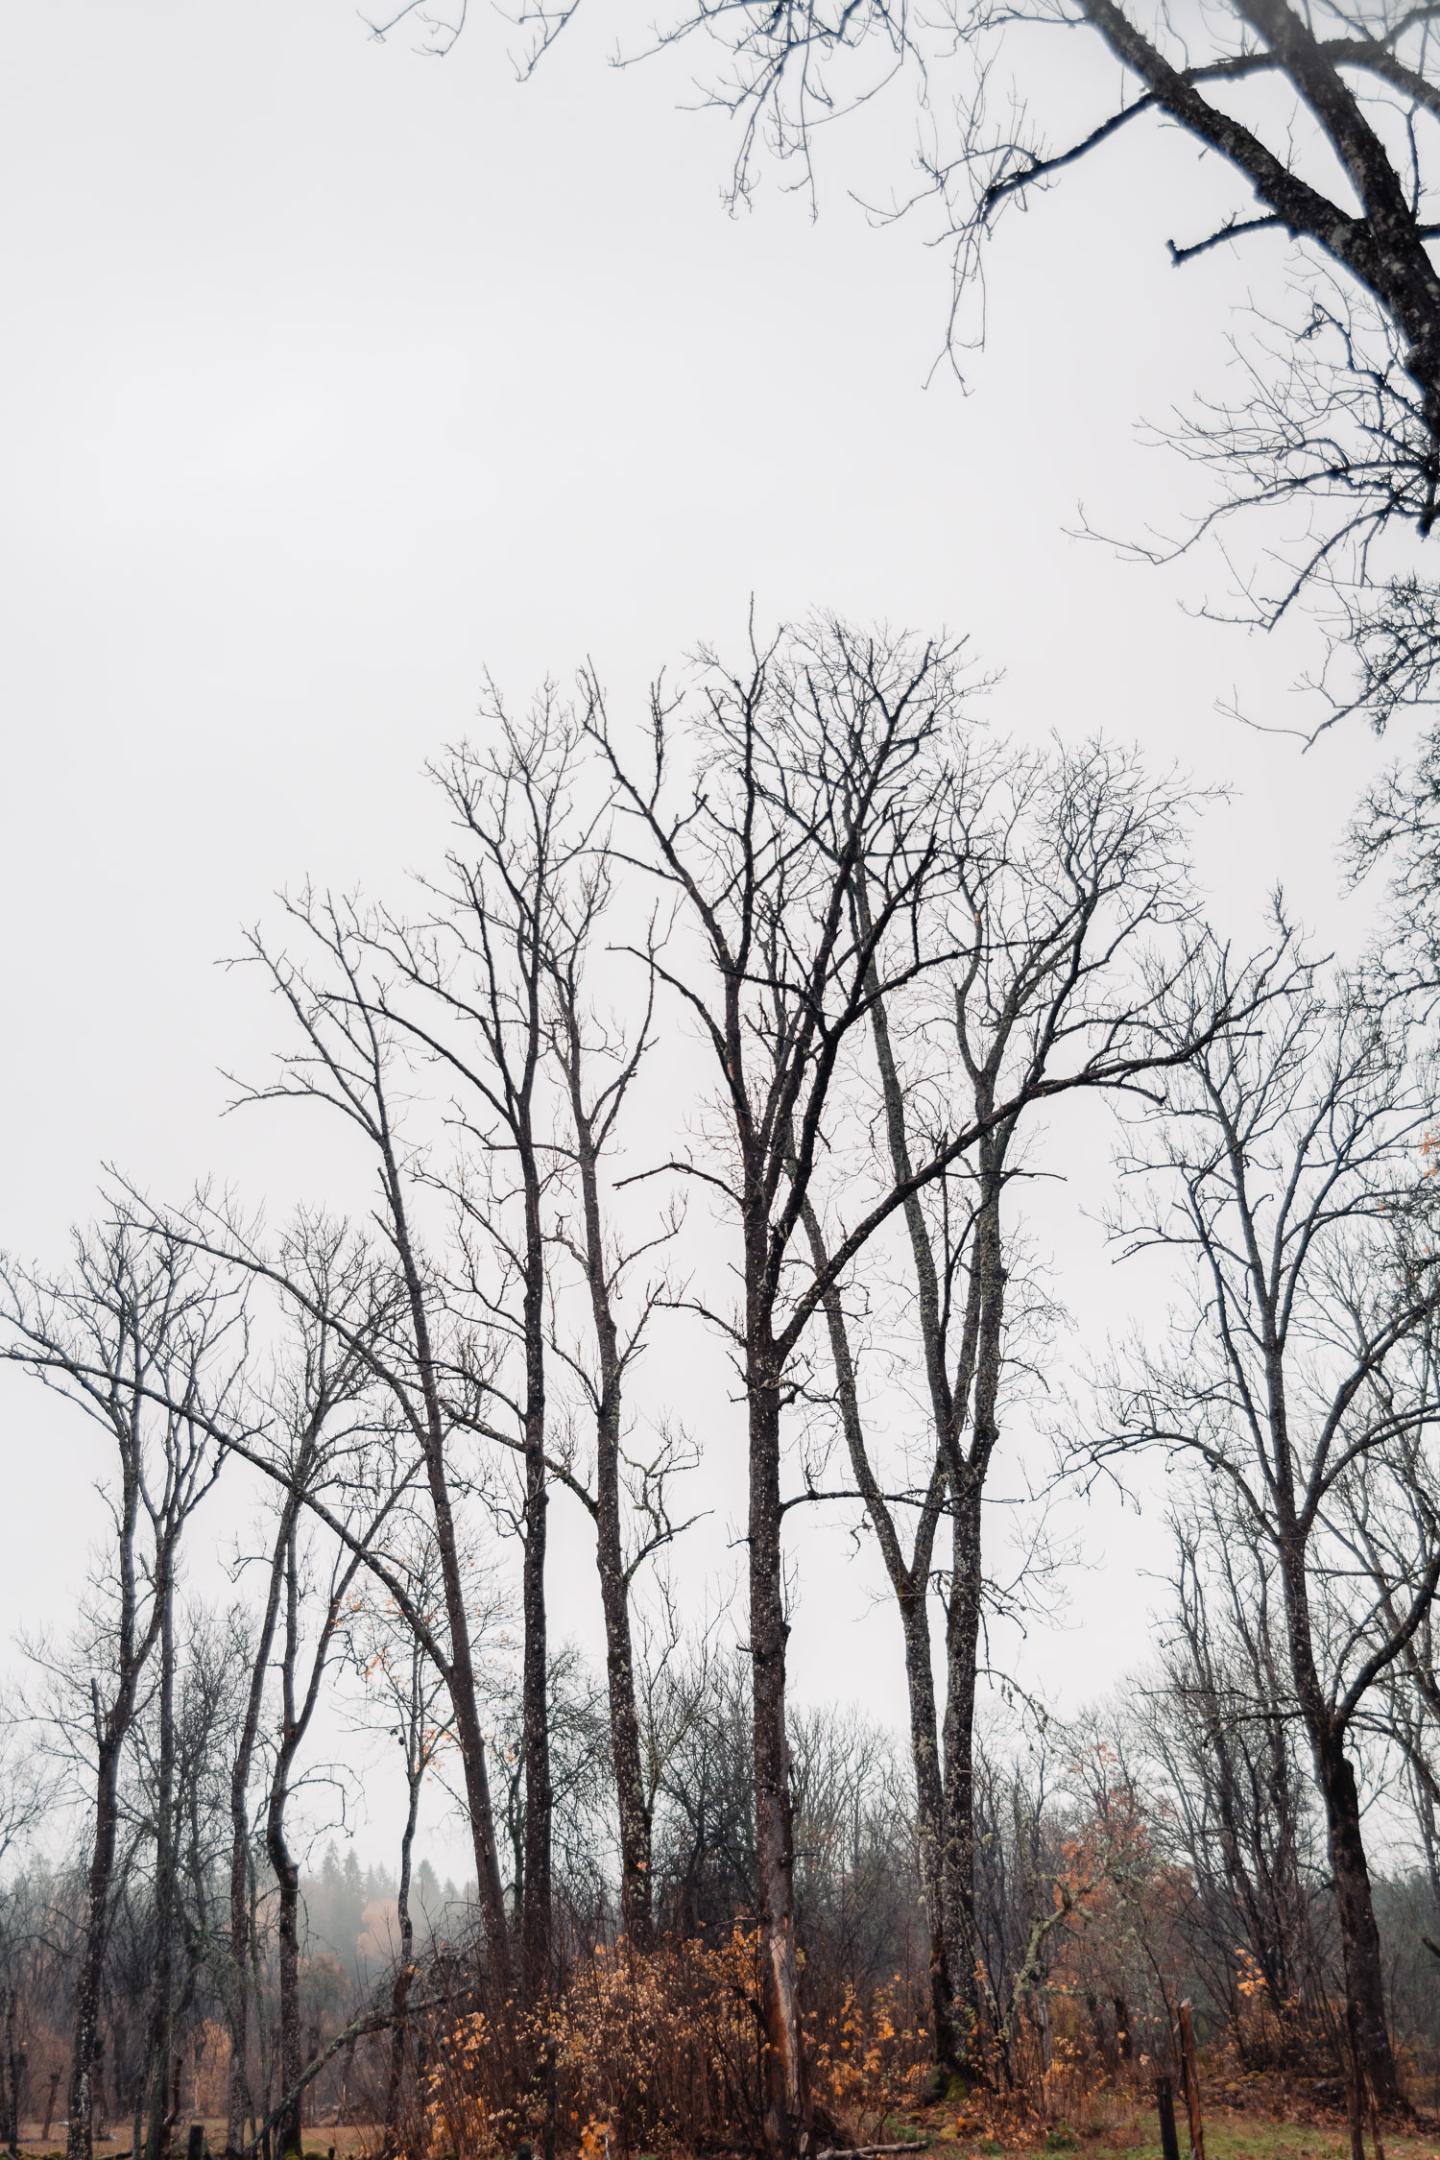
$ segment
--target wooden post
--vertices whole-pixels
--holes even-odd
[[[191,2123],[188,2134],[186,2160],[205,2160],[206,2148],[206,2135],[203,2123]]]
[[[1180,2004],[1178,2016],[1180,2057],[1183,2089],[1189,2129],[1190,2160],[1204,2160],[1204,2146],[1198,2074],[1194,2041],[1191,2002],[1187,1999]]]
[[[1155,2093],[1161,2136],[1162,2160],[1180,2160],[1174,2110],[1172,2081],[1168,2076],[1160,2075],[1155,2080]]]

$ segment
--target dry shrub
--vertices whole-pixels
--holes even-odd
[[[452,2019],[432,2034],[422,2085],[423,2118],[406,2150],[469,2160],[498,2160],[526,2140],[539,2147],[548,2121],[561,2148],[594,2160],[626,2154],[754,2150],[761,2141],[764,2101],[764,2036],[761,2011],[759,1934],[737,1925],[717,1941],[689,1940],[644,1952],[599,1946],[552,2003],[494,2019],[477,2010]],[[926,2070],[926,2031],[900,1975],[865,1996],[850,1985],[807,2016],[817,2121],[862,2138],[875,2132],[893,2110],[917,2098]]]
[[[539,2141],[551,2111],[560,2144],[589,2152],[692,2151],[754,2143],[761,2120],[762,2044],[758,1982],[758,1936],[737,1927],[717,1943],[690,1941],[644,1953],[600,1947],[553,2003],[494,2022],[480,2011],[459,2017],[436,2036],[425,2076],[425,2149],[464,2160],[492,2160],[524,2140]]]
[[[875,2138],[892,2112],[918,2101],[929,2070],[928,2032],[902,1976],[898,1974],[864,1998],[847,1982],[832,2012],[809,2017],[813,2095],[817,2104],[836,2125],[844,2125],[859,2144]]]

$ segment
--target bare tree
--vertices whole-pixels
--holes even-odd
[[[383,1015],[457,1087],[456,1116],[467,1144],[451,1182],[461,1224],[464,1281],[502,1358],[487,1376],[484,1432],[519,1457],[523,1491],[513,1517],[522,1552],[525,1838],[520,1927],[526,1986],[543,1989],[551,1975],[551,1791],[547,1694],[550,1661],[545,1581],[552,1460],[549,1444],[550,1242],[547,1209],[562,1168],[546,1097],[551,969],[566,878],[589,844],[588,831],[571,816],[575,736],[547,697],[526,723],[512,724],[497,702],[490,715],[498,737],[492,747],[454,751],[435,775],[462,835],[433,890],[438,910],[421,925],[389,919],[382,951],[389,978],[380,994]]]
[[[824,1300],[848,1456],[901,1613],[922,1859],[932,1930],[932,2006],[938,2063],[983,2074],[999,2011],[986,1986],[976,1907],[974,1780],[975,1719],[987,1585],[981,1519],[1001,1440],[1001,1387],[1023,1374],[1047,1310],[1023,1290],[1012,1188],[1036,1168],[1025,1147],[1047,1084],[1083,1047],[1112,1057],[1154,1044],[1160,988],[1195,941],[1182,835],[1189,799],[1171,784],[1149,782],[1134,759],[1092,743],[1073,752],[981,758],[954,810],[955,912],[970,929],[941,935],[956,957],[897,999],[876,998],[871,1014],[878,1100],[876,1127],[886,1175],[901,1184],[961,1126],[981,1128],[972,1152],[904,1203],[905,1307],[912,1313],[919,1386],[929,1410],[928,1457],[909,1553],[868,1444],[843,1296],[834,1286]],[[952,1548],[941,1578],[945,1618],[944,1726],[937,1728],[928,1617],[936,1531],[947,1517]],[[809,1208],[806,1223],[818,1267],[826,1261],[822,1228]],[[1169,943],[1168,968],[1154,968],[1159,944]],[[862,926],[870,913],[862,885],[856,911]]]
[[[266,1664],[278,1674],[279,1703],[268,1746],[263,1798],[265,1849],[276,1886],[278,1974],[278,2079],[284,2102],[276,2127],[281,2156],[303,2152],[304,2033],[300,1995],[300,1873],[288,1826],[289,1807],[300,1780],[299,1762],[349,1615],[349,1603],[367,1551],[375,1549],[410,1480],[377,1427],[369,1347],[387,1319],[386,1295],[376,1296],[376,1266],[366,1246],[335,1227],[302,1222],[289,1241],[287,1276],[308,1285],[310,1310],[298,1313],[293,1357],[277,1376],[275,1434],[284,1454],[255,1676],[261,1682],[261,1735]],[[249,1929],[235,1924],[245,1884],[237,1879],[232,1845],[231,1916],[234,1981],[242,2004]],[[346,1543],[327,1538],[320,1549],[310,1500],[322,1495],[357,1534]],[[232,2066],[229,2136],[237,2146],[235,2071],[244,2079],[244,2054]]]
[[[1356,2058],[1381,2106],[1396,2103],[1401,2091],[1385,2013],[1384,1976],[1351,1744],[1356,1721],[1377,1682],[1421,1628],[1440,1580],[1440,1541],[1415,1456],[1439,1416],[1429,1348],[1440,1307],[1440,1278],[1408,1228],[1426,1195],[1420,1149],[1430,1105],[1425,1078],[1407,1063],[1404,1025],[1365,1008],[1342,986],[1331,1000],[1282,939],[1269,962],[1280,993],[1261,1022],[1202,1048],[1175,1081],[1168,1114],[1139,1132],[1127,1172],[1145,1175],[1145,1193],[1116,1225],[1128,1253],[1156,1246],[1187,1258],[1189,1309],[1169,1348],[1142,1348],[1109,1387],[1102,1451],[1160,1445],[1222,1481],[1274,1562],[1284,1612],[1290,1699],[1307,1740],[1325,1820]],[[1382,1591],[1357,1591],[1344,1539],[1345,1509],[1359,1491],[1408,1520],[1413,1535],[1387,1564]]]
[[[734,1315],[695,1299],[728,1336],[743,1380],[749,1484],[747,1526],[757,1862],[764,1937],[770,2149],[788,2154],[809,2135],[795,1955],[794,1847],[786,1718],[786,1620],[783,1559],[782,1414],[797,1385],[796,1362],[827,1297],[886,1223],[1035,1097],[1116,1083],[1177,1048],[1078,1031],[1053,1069],[935,1135],[907,1169],[888,1166],[843,1209],[820,1206],[849,1078],[877,1006],[973,956],[982,936],[961,903],[963,867],[950,843],[964,774],[958,739],[963,694],[957,646],[866,636],[828,619],[753,647],[743,671],[707,656],[691,712],[693,765],[677,758],[675,701],[653,694],[648,765],[632,764],[616,738],[599,684],[589,679],[590,732],[609,765],[621,811],[638,830],[637,853],[679,909],[678,946],[648,960],[692,1019],[719,1072],[717,1104],[703,1145],[667,1166],[720,1196],[738,1234],[741,1307]],[[805,1248],[806,1207],[835,1218],[823,1262]]]
[[[640,1945],[649,1938],[649,1833],[639,1761],[630,1611],[634,1577],[646,1558],[677,1533],[666,1502],[668,1480],[688,1457],[684,1438],[665,1432],[644,1461],[628,1462],[625,1388],[661,1291],[653,1281],[629,1299],[627,1276],[669,1233],[669,1224],[617,1238],[612,1225],[609,1165],[623,1113],[652,1037],[653,973],[634,1029],[603,1021],[592,1002],[588,973],[612,892],[602,841],[607,804],[591,785],[577,718],[547,689],[523,718],[514,720],[494,691],[487,709],[493,742],[454,750],[435,773],[458,832],[440,877],[427,885],[435,910],[423,923],[390,922],[384,952],[393,977],[384,994],[386,1016],[451,1082],[463,1144],[451,1178],[462,1239],[461,1276],[490,1336],[519,1368],[516,1386],[502,1367],[489,1376],[484,1434],[519,1458],[524,1483],[519,1506],[506,1511],[522,1545],[524,1846],[520,1922],[530,1985],[543,1986],[550,1973],[551,1788],[546,1689],[550,1667],[545,1580],[550,1484],[558,1479],[581,1501],[595,1524],[620,1837],[625,1932]],[[595,1436],[593,1477],[580,1470],[556,1415],[552,1366],[578,1383]],[[556,1262],[561,1252],[580,1270],[594,1347],[579,1351],[557,1313]]]
[[[18,1900],[12,1900],[9,1883],[0,1880],[0,2033],[0,2133],[8,2153],[18,2156],[22,2102],[26,2081],[27,2057],[20,2025],[18,1974],[24,1929]],[[44,1819],[54,1802],[54,1781],[33,1748],[17,1745],[17,1734],[23,1729],[13,1714],[0,1718],[0,1869],[5,1869]]]
[[[1425,7],[1310,6],[1306,0],[1230,0],[1183,21],[1142,0],[951,0],[931,11],[888,0],[680,0],[641,33],[622,25],[621,61],[693,45],[705,53],[701,96],[736,123],[731,198],[748,198],[766,158],[818,201],[817,146],[843,120],[885,95],[911,96],[918,120],[914,161],[881,196],[874,215],[926,210],[952,244],[951,351],[983,333],[982,251],[1004,209],[1028,202],[1081,166],[1129,153],[1177,268],[1225,245],[1245,251],[1273,296],[1262,316],[1278,317],[1289,285],[1299,287],[1299,316],[1257,336],[1246,355],[1252,393],[1239,406],[1203,408],[1182,439],[1220,478],[1216,514],[1296,500],[1311,512],[1310,537],[1253,607],[1273,622],[1312,584],[1340,615],[1335,655],[1358,662],[1357,680],[1331,695],[1336,710],[1362,706],[1381,721],[1400,704],[1430,703],[1440,632],[1437,580],[1371,551],[1404,526],[1427,538],[1435,521],[1440,470],[1440,277],[1433,260],[1440,83],[1432,20]],[[1157,151],[1140,146],[1165,128],[1182,130],[1220,180],[1220,215],[1181,200]],[[449,51],[468,11],[409,0],[370,26],[375,35],[423,21],[428,52]],[[579,11],[582,0],[541,0],[515,12],[523,31],[522,68],[532,67]],[[1078,125],[1070,115],[1068,55],[1083,41],[1112,64],[1096,70],[1093,110]]]
[[[406,1801],[399,1843],[399,1865],[396,1889],[396,1963],[390,1998],[391,2032],[382,2129],[386,2154],[399,2151],[401,2113],[409,2046],[408,2013],[412,1990],[418,1975],[412,1895],[415,1841],[424,1786],[453,1742],[453,1709],[447,1711],[445,1682],[393,1603],[363,1596],[345,1622],[348,1648],[375,1706],[370,1716],[380,1721],[402,1756]],[[442,1595],[438,1557],[427,1525],[414,1528],[418,1546],[407,1571],[419,1602],[438,1608]]]
[[[1270,1546],[1227,1491],[1211,1489],[1174,1522],[1173,1598],[1159,1676],[1133,1698],[1131,1721],[1156,1786],[1171,1797],[1163,1818],[1195,1891],[1187,1912],[1187,1937],[1214,2000],[1230,2019],[1241,2055],[1255,2062],[1299,2066],[1339,2036],[1325,2029],[1326,1971],[1317,1913],[1323,1867],[1312,1834],[1313,1795],[1306,1790],[1304,1739],[1295,1716],[1284,1616]]]
[[[940,867],[932,801],[943,766],[937,744],[958,696],[953,648],[887,649],[829,626],[755,649],[745,675],[711,665],[697,706],[697,772],[673,778],[672,717],[657,694],[652,711],[653,766],[635,776],[617,746],[598,686],[591,684],[591,731],[610,764],[620,801],[640,826],[648,862],[685,909],[698,963],[687,971],[666,955],[654,965],[696,1018],[722,1075],[721,1125],[706,1156],[673,1165],[721,1195],[740,1230],[741,1314],[714,1314],[733,1346],[743,1380],[748,1438],[748,1577],[756,1858],[765,1959],[769,2150],[788,2155],[807,2141],[809,2116],[798,2001],[793,1819],[787,1725],[781,1421],[793,1360],[827,1281],[801,1266],[799,1239],[840,1058],[872,1006],[875,970],[889,967],[893,935],[901,975],[919,968],[918,914]],[[862,865],[873,893],[875,927],[857,941],[850,916]],[[868,1228],[837,1244],[834,1278],[865,1242]]]
[[[627,1280],[638,1264],[668,1242],[677,1227],[672,1217],[624,1238],[611,1229],[610,1162],[622,1116],[653,1040],[655,969],[648,967],[644,1008],[631,1031],[601,1018],[588,994],[587,965],[611,900],[611,865],[602,852],[579,866],[557,911],[547,963],[551,980],[552,1046],[569,1112],[569,1144],[579,1199],[579,1228],[561,1222],[557,1232],[585,1281],[593,1345],[590,1353],[560,1348],[581,1387],[594,1433],[594,1472],[588,1482],[570,1466],[565,1477],[593,1520],[603,1620],[621,1875],[621,1923],[626,1940],[642,1950],[653,1940],[653,1805],[644,1772],[631,1607],[634,1584],[642,1567],[687,1527],[670,1512],[671,1479],[694,1462],[694,1450],[682,1431],[666,1426],[643,1457],[627,1449],[627,1381],[647,1342],[648,1324],[669,1286],[654,1276],[630,1299]]]
[[[373,1553],[364,1562],[398,1603],[450,1690],[462,1762],[479,1897],[492,1978],[503,1987],[510,1970],[510,1952],[470,1631],[469,1599],[449,1456],[454,1435],[474,1423],[476,1400],[487,1392],[487,1356],[455,1319],[447,1287],[424,1246],[425,1168],[402,1126],[400,1062],[370,966],[377,929],[356,908],[306,892],[285,909],[304,956],[297,961],[253,933],[248,948],[291,1016],[298,1042],[280,1056],[278,1077],[243,1091],[242,1101],[299,1100],[325,1107],[360,1133],[379,1189],[376,1218],[393,1260],[398,1289],[382,1332],[360,1334],[353,1315],[333,1308],[282,1252],[273,1253],[230,1212],[201,1201],[172,1221],[171,1230],[203,1250],[219,1250],[275,1289],[290,1309],[358,1353],[397,1427],[420,1456],[435,1534],[444,1595],[444,1635],[433,1630],[395,1566]],[[305,1506],[353,1548],[355,1535],[311,1494]],[[247,1458],[284,1483],[271,1453],[246,1447]]]
[[[122,1760],[141,1705],[143,1681],[162,1639],[170,1638],[182,1535],[219,1473],[224,1458],[211,1437],[241,1385],[245,1345],[243,1302],[220,1269],[199,1262],[175,1241],[152,1239],[123,1218],[113,1227],[76,1237],[70,1274],[57,1278],[7,1262],[0,1274],[6,1356],[30,1369],[103,1427],[117,1450],[115,1479],[103,1487],[112,1539],[103,1564],[96,1659],[88,1678],[93,1820],[82,1949],[75,1998],[67,2148],[72,2160],[89,2160],[101,1997],[115,1880]]]

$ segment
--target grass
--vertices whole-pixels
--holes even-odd
[[[1349,2160],[1350,2146],[1348,2130],[1343,2126],[1316,2127],[1274,2123],[1244,2118],[1207,2125],[1205,2136],[1206,2160]],[[1084,2140],[1081,2149],[1094,2160],[1160,2160],[1159,2138],[1146,2134],[1124,2144]],[[1438,2140],[1434,2134],[1424,2137],[1385,2136],[1384,2144],[1386,2160],[1435,2160]]]
[[[1343,2124],[1314,2126],[1278,2123],[1257,2117],[1230,2117],[1207,2124],[1205,2132],[1206,2160],[1350,2160],[1349,2132]],[[1077,2133],[1072,2149],[1082,2160],[1162,2160],[1158,2131],[1138,2117],[1132,2125],[1112,2125],[1096,2134]],[[1031,2137],[1001,2142],[992,2137],[968,2139],[936,2137],[930,2145],[931,2160],[987,2160],[999,2151],[1018,2160],[1023,2156],[1045,2156],[1058,2148],[1042,2131]],[[1385,2160],[1440,2160],[1440,2132],[1423,2135],[1385,2135]],[[1186,2150],[1182,2131],[1181,2150]]]

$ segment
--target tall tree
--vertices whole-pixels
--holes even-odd
[[[414,1849],[424,1788],[436,1765],[454,1745],[453,1712],[445,1708],[445,1682],[393,1603],[363,1595],[353,1602],[345,1630],[350,1655],[375,1706],[368,1723],[377,1723],[396,1744],[402,1760],[405,1796],[396,1885],[395,1968],[390,1997],[391,2032],[382,2127],[386,2158],[399,2152],[407,2064],[411,2053],[408,2012],[412,1991],[421,1969],[417,1959],[414,1908]],[[432,1534],[422,1521],[411,1532],[417,1543],[407,1571],[421,1605],[438,1609],[441,1598],[440,1574]]]
[[[902,1185],[965,1124],[980,1129],[974,1149],[928,1188],[913,1190],[903,1206],[905,1293],[920,1392],[928,1407],[928,1465],[908,1553],[865,1429],[843,1296],[834,1286],[824,1300],[848,1454],[902,1619],[925,1890],[932,1923],[932,2001],[938,2062],[983,2073],[998,2014],[983,1962],[976,1904],[975,1726],[986,1581],[981,1524],[1002,1441],[1002,1386],[1022,1365],[1040,1309],[1017,1303],[1015,1182],[1038,1168],[1027,1141],[1051,1079],[1072,1068],[1077,1049],[1140,1057],[1154,1043],[1164,987],[1197,940],[1185,861],[1186,796],[1171,784],[1149,782],[1134,759],[1093,743],[1070,752],[982,754],[953,810],[954,912],[967,927],[941,931],[954,959],[895,998],[876,997],[871,1013],[884,1176]],[[928,1621],[935,1535],[948,1517],[951,1558],[940,1572],[944,1609],[944,1717],[938,1729]],[[807,1208],[812,1253],[824,1266],[824,1232]],[[855,906],[860,926],[870,919],[863,882]]]
[[[960,902],[963,866],[950,843],[966,773],[961,748],[964,690],[957,646],[864,635],[828,618],[753,646],[742,670],[707,656],[687,712],[691,758],[677,755],[677,702],[653,695],[648,760],[632,762],[611,724],[599,683],[589,679],[589,731],[607,762],[635,850],[622,831],[616,849],[650,868],[679,911],[675,947],[649,961],[695,1023],[718,1071],[712,1145],[667,1165],[720,1197],[738,1239],[739,1311],[696,1300],[727,1335],[742,1378],[747,1437],[747,1555],[757,1863],[763,1936],[768,2090],[766,2145],[779,2156],[804,2145],[810,2135],[796,1962],[794,1848],[787,1725],[782,1416],[796,1384],[795,1362],[832,1286],[840,1283],[882,1226],[1037,1095],[1107,1085],[1146,1067],[1155,1053],[1150,1043],[1075,1037],[1063,1065],[937,1135],[906,1170],[891,1167],[827,1211],[821,1204],[844,1103],[876,1006],[972,957],[984,936]],[[806,1207],[834,1216],[824,1261],[806,1249]]]
[[[398,1431],[419,1456],[432,1519],[443,1588],[444,1634],[432,1628],[396,1568],[374,1554],[365,1563],[395,1598],[446,1681],[453,1705],[490,1975],[502,1993],[512,1964],[470,1627],[470,1594],[450,1458],[452,1443],[488,1390],[489,1352],[455,1316],[446,1283],[425,1245],[426,1166],[422,1149],[405,1134],[403,1068],[372,971],[378,926],[358,909],[307,891],[285,906],[301,957],[269,945],[257,930],[248,941],[248,958],[261,968],[293,1023],[295,1042],[278,1056],[278,1075],[243,1091],[244,1102],[297,1100],[325,1108],[359,1134],[374,1174],[377,1220],[393,1261],[397,1289],[382,1330],[361,1332],[352,1313],[335,1307],[282,1249],[273,1251],[232,1214],[200,1201],[171,1222],[171,1231],[203,1250],[219,1250],[274,1288],[291,1310],[358,1352]],[[355,1535],[311,1494],[305,1506],[352,1547]],[[286,1475],[268,1453],[247,1446],[246,1456],[282,1484]]]
[[[641,1569],[688,1526],[671,1512],[671,1480],[694,1462],[694,1451],[682,1431],[667,1425],[643,1454],[628,1445],[628,1381],[648,1341],[649,1323],[669,1286],[654,1276],[632,1293],[629,1281],[638,1264],[667,1244],[677,1226],[672,1217],[623,1235],[613,1227],[613,1167],[622,1117],[653,1041],[655,974],[648,966],[644,1006],[631,1028],[600,1018],[589,988],[589,964],[612,900],[612,866],[601,851],[593,861],[578,865],[558,910],[548,960],[553,1051],[569,1116],[568,1147],[579,1204],[579,1226],[562,1221],[557,1232],[584,1281],[591,1337],[590,1348],[560,1347],[583,1392],[594,1435],[593,1476],[587,1479],[568,1464],[564,1478],[593,1519],[606,1653],[606,1671],[621,1876],[621,1919],[624,1936],[635,1948],[647,1948],[653,1939],[653,1803],[644,1771],[632,1608],[634,1585]]]
[[[389,975],[380,995],[383,1017],[440,1068],[457,1091],[456,1116],[466,1141],[452,1178],[462,1245],[459,1273],[501,1358],[487,1375],[484,1432],[518,1454],[522,1489],[513,1517],[522,1552],[524,1846],[521,1915],[522,1961],[527,1988],[538,1993],[552,1978],[552,1787],[548,1706],[550,1659],[546,1579],[550,1493],[551,1199],[564,1168],[547,1093],[550,969],[565,881],[590,839],[571,816],[575,737],[547,698],[526,723],[512,724],[498,703],[491,712],[494,743],[455,751],[435,775],[461,834],[434,886],[435,914],[422,922],[389,921],[380,955]]]
[[[397,1464],[383,1429],[379,1431],[370,1352],[388,1317],[385,1296],[375,1296],[376,1267],[366,1244],[322,1223],[301,1223],[290,1241],[290,1274],[311,1288],[311,1309],[296,1314],[292,1355],[277,1377],[275,1430],[285,1475],[279,1486],[259,1646],[278,1679],[277,1714],[260,1728],[266,1756],[263,1796],[263,1843],[275,1885],[278,1986],[277,2068],[281,2100],[276,2132],[281,2159],[303,2153],[304,2036],[300,1995],[301,1882],[289,1819],[303,1751],[341,1642],[351,1596],[368,1550],[375,1549],[413,1474]],[[344,1543],[325,1535],[308,1503],[322,1495],[357,1534]],[[248,1928],[231,1948],[236,1960],[248,1946]],[[239,1888],[232,1872],[231,1911],[234,1928]],[[254,1673],[263,1680],[265,1663],[257,1659]]]
[[[1140,1130],[1126,1171],[1146,1174],[1152,1196],[1116,1223],[1126,1251],[1160,1247],[1187,1259],[1180,1290],[1190,1303],[1170,1345],[1141,1348],[1110,1390],[1104,1451],[1148,1444],[1190,1459],[1223,1484],[1272,1558],[1285,1617],[1289,1690],[1307,1741],[1324,1816],[1356,2058],[1381,2106],[1400,2099],[1353,1749],[1354,1726],[1377,1683],[1422,1626],[1440,1580],[1440,1527],[1416,1469],[1416,1450],[1440,1418],[1430,1348],[1440,1311],[1440,1272],[1404,1229],[1426,1200],[1422,1147],[1431,1103],[1427,1079],[1408,1063],[1404,1025],[1364,1007],[1341,985],[1332,997],[1281,940],[1270,962],[1279,993],[1260,1023],[1200,1049],[1174,1080],[1167,1115]],[[1412,1535],[1386,1575],[1389,1599],[1351,1599],[1354,1568],[1339,1533],[1349,1493],[1395,1488]]]

